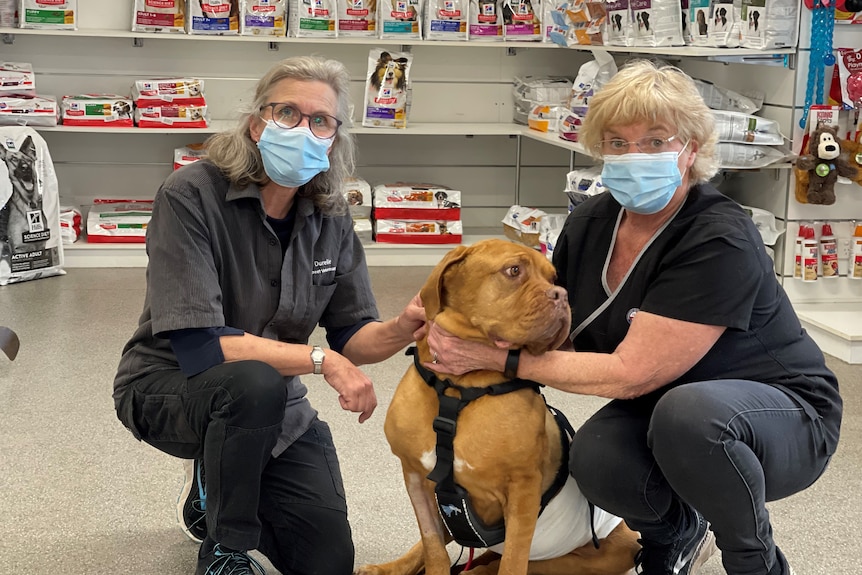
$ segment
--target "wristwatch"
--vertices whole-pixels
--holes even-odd
[[[312,351],[309,353],[314,366],[313,374],[322,374],[322,368],[323,362],[325,358],[325,353],[320,346],[313,346]]]

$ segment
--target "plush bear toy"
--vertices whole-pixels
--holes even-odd
[[[804,181],[804,175],[799,172],[804,172],[808,177],[806,197],[807,203],[831,205],[835,202],[835,196],[834,187],[839,175],[855,180],[859,173],[853,162],[842,151],[837,136],[837,128],[820,124],[812,135],[809,142],[809,153],[799,157],[796,163],[797,182]]]

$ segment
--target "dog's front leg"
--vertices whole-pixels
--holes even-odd
[[[535,477],[525,478],[523,482],[517,482],[510,491],[504,512],[506,529],[504,549],[500,563],[499,575],[523,575],[527,573],[531,546],[536,524],[540,509],[541,477]]]
[[[405,485],[413,507],[420,530],[421,540],[424,548],[425,570],[425,575],[450,575],[450,560],[446,547],[447,539],[434,495],[434,484],[418,473],[405,471],[404,475]]]

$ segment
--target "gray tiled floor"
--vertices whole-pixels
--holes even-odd
[[[193,573],[196,547],[182,535],[175,525],[174,501],[181,482],[181,463],[135,441],[114,417],[110,388],[121,347],[136,325],[145,290],[143,269],[76,270],[61,276],[0,288],[0,324],[14,328],[23,340],[20,355],[13,363],[0,356],[0,575],[25,573],[43,575],[120,573],[186,575]],[[859,575],[862,536],[862,368],[830,359],[842,382],[846,405],[842,442],[829,470],[813,487],[802,493],[771,505],[777,539],[799,575]],[[388,450],[382,429],[385,407],[409,360],[400,355],[366,370],[375,382],[381,407],[369,421],[359,426],[354,416],[340,410],[334,393],[320,377],[308,379],[313,402],[333,427],[343,467],[359,563],[386,561],[406,550],[419,536],[395,459]],[[371,268],[382,314],[386,317],[396,314],[423,282],[430,268]],[[551,392],[548,402],[562,409],[577,426],[603,401]],[[717,556],[708,563],[701,575],[721,575],[723,571]]]

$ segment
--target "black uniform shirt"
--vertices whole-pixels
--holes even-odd
[[[567,289],[572,311],[573,341],[576,351],[613,352],[626,335],[633,317],[639,310],[684,321],[728,328],[702,359],[673,384],[720,379],[744,379],[776,385],[805,400],[817,410],[808,414],[822,418],[827,449],[832,453],[837,442],[842,405],[835,376],[826,366],[823,354],[802,327],[789,300],[775,276],[773,265],[754,223],[737,204],[708,185],[693,186],[683,206],[647,244],[615,292],[610,291],[605,277],[623,208],[608,194],[601,194],[579,205],[568,217],[553,257],[561,285]]]

